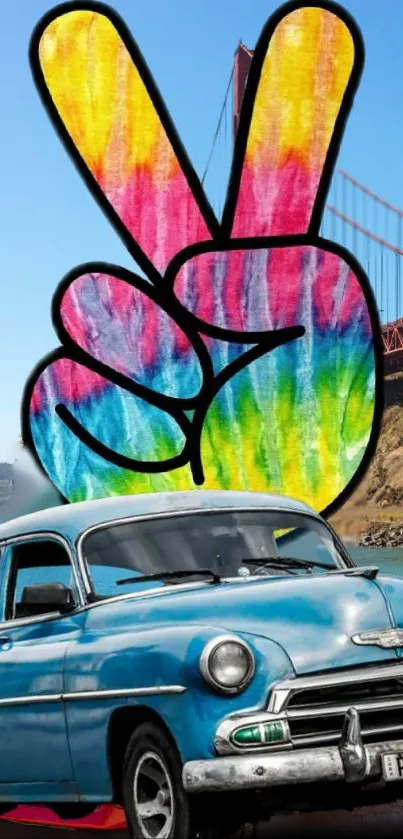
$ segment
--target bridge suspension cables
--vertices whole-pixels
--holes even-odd
[[[339,242],[355,255],[367,274],[375,294],[381,321],[385,325],[403,317],[403,292],[402,288],[403,272],[402,264],[403,250],[403,212],[372,192],[343,170],[339,169],[334,174],[330,188],[322,225],[322,235]]]
[[[403,358],[403,212],[364,186],[342,169],[336,169],[331,183],[320,233],[325,237],[340,243],[356,256],[368,276],[374,292],[383,327],[382,332],[385,354],[389,356],[396,353]],[[245,86],[253,53],[243,45],[239,43],[220,113],[216,131],[202,180],[217,215],[221,215],[226,187]]]

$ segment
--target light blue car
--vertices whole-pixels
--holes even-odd
[[[0,526],[1,579],[0,656],[0,799],[3,812],[17,803],[44,803],[68,817],[110,801],[124,806],[131,837],[155,838],[228,836],[242,824],[264,819],[277,810],[347,807],[401,798],[403,786],[403,580],[381,576],[376,568],[356,568],[337,537],[323,519],[302,503],[278,496],[255,493],[196,491],[114,498],[62,506],[19,518]]]

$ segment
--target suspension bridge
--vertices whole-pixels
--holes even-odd
[[[341,244],[354,254],[366,272],[374,292],[382,325],[382,334],[385,374],[403,370],[403,291],[402,286],[403,264],[403,212],[359,182],[344,170],[338,168],[334,174],[329,192],[321,229],[322,235]],[[241,42],[237,48],[230,78],[225,95],[206,168],[202,179],[216,212],[220,214],[222,210],[222,194],[223,172],[228,170],[239,120],[245,86],[253,53]]]

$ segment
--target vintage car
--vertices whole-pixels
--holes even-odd
[[[67,505],[15,519],[0,527],[1,576],[0,671],[0,800],[3,813],[19,805],[45,804],[68,821],[107,803],[123,807],[132,837],[228,836],[242,824],[264,819],[279,810],[348,807],[398,799],[403,791],[403,580],[382,576],[375,567],[357,568],[328,524],[306,505],[284,497],[250,492],[196,491],[113,498]]]

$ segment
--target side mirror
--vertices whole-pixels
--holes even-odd
[[[20,602],[15,605],[15,618],[29,617],[43,614],[49,612],[58,612],[62,614],[66,614],[74,609],[76,604],[72,590],[61,583],[55,582],[28,586],[23,589]]]

